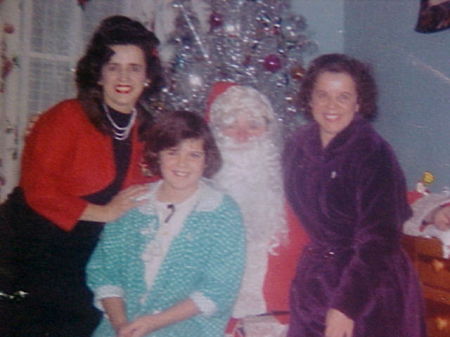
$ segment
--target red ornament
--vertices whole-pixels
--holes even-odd
[[[11,71],[13,67],[13,62],[9,59],[5,57],[2,57],[3,61],[3,66],[1,70],[1,79],[4,80],[8,76]]]
[[[300,65],[294,65],[291,69],[291,77],[295,79],[296,80],[300,81],[304,77],[306,70]]]
[[[10,34],[14,33],[15,29],[14,25],[7,23],[5,23],[3,27],[4,32],[8,34]]]
[[[281,34],[281,30],[280,26],[273,26],[272,31],[273,35],[279,35]]]
[[[85,4],[90,0],[78,0],[78,2],[79,6],[83,9],[85,8]]]
[[[221,14],[214,12],[210,15],[210,19],[209,20],[211,28],[214,29],[222,26],[223,24],[223,17]]]
[[[264,60],[263,65],[266,70],[271,72],[275,72],[279,70],[280,69],[282,65],[281,60],[278,55],[273,54],[269,54],[271,55],[266,56]]]
[[[246,67],[250,65],[251,61],[252,60],[251,55],[246,55],[243,62],[243,65]]]

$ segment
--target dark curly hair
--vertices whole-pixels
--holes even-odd
[[[140,99],[153,95],[160,91],[162,84],[162,70],[157,51],[157,47],[159,42],[155,35],[142,24],[125,16],[115,15],[104,19],[100,24],[87,47],[85,54],[78,62],[76,70],[76,82],[78,90],[78,98],[83,106],[91,122],[101,131],[105,133],[111,132],[104,114],[100,107],[103,99],[103,92],[102,87],[98,83],[100,79],[102,68],[110,59],[114,53],[110,46],[121,45],[133,45],[138,47],[143,51],[147,66],[146,73],[147,77],[150,81],[150,85],[145,87]],[[143,105],[138,102],[137,106],[139,119],[142,125],[145,120],[143,111],[145,111]]]
[[[150,171],[154,175],[161,175],[159,157],[161,151],[177,146],[183,141],[189,139],[198,139],[203,140],[203,144],[205,155],[205,169],[203,173],[203,177],[211,178],[220,168],[222,164],[222,159],[221,155],[211,131],[206,122],[199,114],[187,111],[174,111],[161,114],[156,122],[148,132],[145,138],[144,157],[144,161]]]
[[[312,61],[303,79],[299,96],[299,105],[307,119],[313,119],[310,103],[313,90],[317,79],[319,75],[325,72],[343,73],[347,74],[353,79],[356,88],[359,107],[359,115],[366,119],[371,120],[375,119],[377,112],[377,88],[370,66],[346,55],[345,54],[326,54],[318,57]]]

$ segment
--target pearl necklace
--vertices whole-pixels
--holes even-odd
[[[103,103],[103,107],[107,117],[113,127],[113,131],[114,135],[113,138],[120,141],[127,139],[133,126],[137,116],[137,112],[136,108],[133,108],[130,120],[127,126],[123,127],[120,126],[115,123],[111,115],[110,116],[110,111],[107,105]]]

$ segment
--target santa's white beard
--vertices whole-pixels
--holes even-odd
[[[221,169],[212,179],[237,201],[243,214],[247,232],[247,237],[253,241],[279,243],[279,234],[286,231],[284,208],[284,200],[281,173],[279,149],[267,137],[261,137],[244,144],[238,144],[225,137],[218,137],[218,144],[223,160],[223,165]]]
[[[284,200],[280,164],[280,155],[279,150],[267,137],[261,137],[244,144],[238,144],[226,137],[218,136],[218,143],[223,159],[223,166],[219,172],[213,179],[229,194],[237,201],[243,214],[247,240],[247,251],[246,266],[238,299],[233,312],[233,317],[242,317],[248,315],[264,313],[266,308],[262,290],[267,269],[268,254],[287,236],[287,228],[284,210]]]

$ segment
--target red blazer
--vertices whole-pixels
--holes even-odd
[[[88,203],[80,197],[102,190],[111,183],[115,176],[115,167],[111,137],[100,132],[92,125],[85,114],[79,101],[74,99],[64,101],[51,108],[41,116],[34,126],[31,133],[27,138],[22,158],[20,185],[24,190],[26,201],[36,212],[50,220],[63,229],[69,232],[74,227]],[[137,130],[135,126],[132,135],[132,151],[129,168],[122,188],[135,184],[147,182],[151,179],[143,175],[139,166],[143,148],[143,144],[137,140]]]

